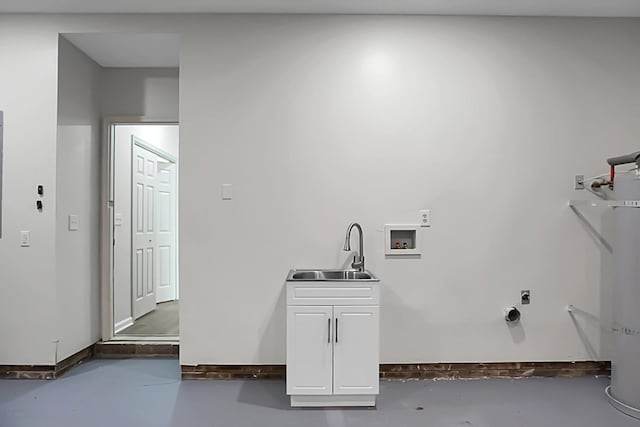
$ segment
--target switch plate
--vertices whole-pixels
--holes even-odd
[[[233,195],[232,192],[232,184],[222,184],[222,199],[225,200],[232,200]]]
[[[574,189],[577,190],[582,190],[585,188],[584,185],[584,175],[575,175],[574,182]]]
[[[531,300],[531,295],[530,290],[522,290],[521,293],[521,303],[524,305],[530,304]]]
[[[430,227],[431,225],[431,220],[430,209],[425,209],[427,210],[419,210],[419,216],[418,223],[423,227]]]
[[[79,228],[79,220],[78,215],[72,214],[68,216],[68,227],[69,231],[77,231]]]
[[[29,247],[30,245],[30,231],[21,231],[20,234],[20,246],[23,247]]]

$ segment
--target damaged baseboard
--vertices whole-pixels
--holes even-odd
[[[179,344],[169,343],[141,343],[137,342],[125,343],[110,343],[98,342],[78,352],[54,365],[0,365],[0,379],[36,379],[45,380],[56,379],[72,368],[84,362],[94,358],[153,358],[151,357],[177,358],[179,353]]]
[[[95,344],[95,358],[145,358],[162,357],[177,358],[179,355],[179,343],[166,343],[114,342],[99,342]]]
[[[57,378],[75,366],[89,360],[94,357],[94,344],[70,356],[54,365],[0,365],[0,379],[43,379],[47,380]]]
[[[469,379],[492,378],[557,377],[608,376],[611,370],[611,362],[576,361],[578,362],[510,362],[488,363],[427,363],[405,364],[380,364],[380,378],[392,380],[421,379]],[[182,379],[285,379],[286,365],[197,365],[193,366],[181,365]]]

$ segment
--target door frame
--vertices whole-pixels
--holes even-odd
[[[153,336],[138,336],[134,337],[116,336],[114,332],[114,306],[113,302],[114,282],[114,190],[114,162],[115,158],[114,129],[116,125],[180,125],[178,120],[167,118],[154,118],[142,116],[105,116],[102,121],[101,179],[100,228],[100,247],[101,321],[101,333],[102,341],[148,341],[179,342],[179,337]],[[178,184],[176,188],[176,200],[179,204]],[[176,161],[176,176],[179,177],[179,167]],[[176,232],[179,233],[179,224],[176,220]],[[176,246],[177,258],[179,260],[179,247]],[[179,278],[179,269],[176,274]]]

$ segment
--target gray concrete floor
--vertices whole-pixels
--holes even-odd
[[[283,381],[180,381],[178,360],[124,360],[94,360],[80,366],[55,381],[0,380],[0,427],[66,427],[85,426],[152,427],[231,426],[318,427],[322,426],[465,427],[640,427],[640,422],[619,413],[608,404],[603,391],[609,380],[605,378],[439,381],[381,382],[381,393],[377,409],[289,409]]]

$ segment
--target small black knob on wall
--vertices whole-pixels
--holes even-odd
[[[519,310],[515,307],[509,307],[505,309],[505,316],[504,316],[507,323],[514,323],[520,320],[521,314]]]
[[[43,185],[38,185],[37,190],[37,194],[41,196],[43,196],[44,192]]]
[[[36,205],[38,210],[41,211],[43,209],[43,205],[42,201],[38,200],[37,202],[36,200]]]

